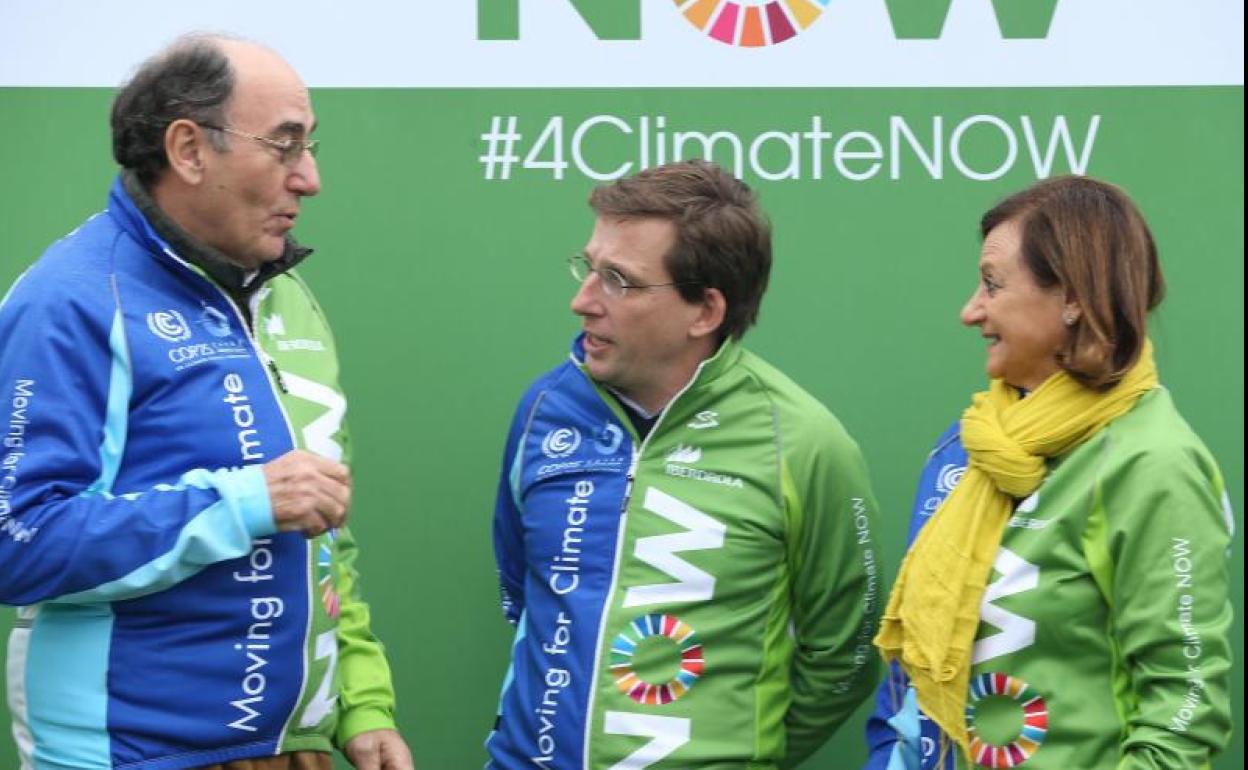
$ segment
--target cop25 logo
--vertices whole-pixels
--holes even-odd
[[[553,459],[559,459],[571,455],[579,446],[581,442],[581,436],[578,430],[574,428],[558,428],[548,432],[542,442],[541,449],[546,456]]]
[[[673,19],[679,16],[712,40],[740,47],[757,48],[782,43],[809,31],[831,4],[833,0],[673,0]],[[521,36],[519,13],[521,2],[546,5],[562,2],[573,7],[597,38],[603,40],[641,40],[641,0],[477,0],[478,18],[478,40],[519,40]],[[1059,0],[960,0],[964,2],[991,2],[1003,39],[1046,39]],[[884,0],[896,39],[929,39],[941,38],[952,0]]]
[[[180,342],[189,339],[191,335],[191,330],[183,315],[177,310],[170,309],[162,311],[155,311],[147,313],[147,324],[150,331],[158,337],[170,342]]]

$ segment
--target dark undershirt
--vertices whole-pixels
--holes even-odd
[[[648,417],[642,414],[621,399],[612,394],[612,397],[620,406],[628,418],[638,436],[639,440],[644,441],[647,436],[658,422],[661,412],[652,417]]]

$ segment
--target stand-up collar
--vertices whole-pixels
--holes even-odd
[[[714,354],[701,362],[688,383],[678,392],[683,393],[714,381],[732,368],[740,359],[742,351],[740,341],[730,338],[723,342]],[[573,362],[589,376],[585,366],[584,333],[576,335],[572,343],[570,355]]]
[[[133,233],[138,237],[154,241],[151,245],[155,251],[164,251],[166,246],[177,256],[201,269],[213,280],[233,296],[244,297],[253,293],[270,278],[291,269],[312,253],[313,249],[301,246],[287,234],[284,253],[279,259],[265,263],[257,270],[249,271],[235,264],[218,250],[195,239],[166,215],[157,205],[135,174],[127,170],[122,172],[114,184],[110,197],[120,207],[123,221],[142,231]]]

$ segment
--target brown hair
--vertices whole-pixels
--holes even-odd
[[[1106,389],[1117,383],[1137,360],[1145,342],[1147,313],[1161,303],[1166,291],[1154,240],[1139,210],[1125,192],[1115,186],[1087,177],[1068,176],[1044,180],[1003,200],[982,216],[980,228],[982,238],[1006,220],[1019,223],[1022,260],[1041,287],[1060,286],[1081,310],[1058,357],[1061,367],[1089,388]]]
[[[688,302],[700,301],[706,288],[716,288],[725,296],[726,313],[718,332],[720,340],[730,337],[738,339],[756,322],[761,302],[767,286],[771,264],[770,224],[750,188],[713,163],[692,159],[656,167],[594,189],[588,203],[598,215],[627,218],[654,217],[671,221],[676,229],[676,244],[664,260],[681,296]]]

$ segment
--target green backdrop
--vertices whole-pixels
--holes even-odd
[[[1063,115],[1081,146],[1093,116],[1100,118],[1085,172],[1123,185],[1138,200],[1157,236],[1171,293],[1152,325],[1163,381],[1221,462],[1239,523],[1243,521],[1243,87],[975,89],[315,90],[324,192],[307,205],[297,234],[318,252],[303,269],[333,322],[342,352],[356,451],[353,527],[363,549],[364,587],[394,667],[402,728],[423,770],[479,768],[512,635],[497,608],[490,535],[492,499],[504,431],[515,401],[531,378],[562,359],[578,323],[567,307],[574,289],[563,259],[584,244],[592,223],[585,199],[594,182],[571,166],[560,181],[549,170],[513,168],[509,179],[488,179],[480,159],[493,116],[517,116],[523,157],[551,116],[565,116],[565,141],[586,118],[607,114],[638,128],[642,115],[681,130],[730,130],[749,138],[770,130],[808,131],[815,115],[834,136],[824,145],[822,179],[805,156],[800,179],[768,181],[746,168],[775,224],[776,263],[760,323],[746,342],[829,405],[863,446],[883,510],[884,563],[891,573],[899,561],[914,483],[928,447],[984,383],[982,339],[957,324],[957,312],[976,282],[978,216],[995,201],[1037,179],[1021,128],[1022,115],[1044,128]],[[103,206],[113,169],[106,126],[109,89],[0,89],[0,284],[6,285],[49,244]],[[958,170],[947,146],[953,130],[975,115],[993,115],[1011,127],[1019,144],[1016,162],[995,179],[979,181]],[[936,116],[947,141],[939,179],[904,145],[897,180],[890,177],[890,118],[897,115],[929,146]],[[881,171],[861,182],[837,170],[833,156],[837,138],[856,129],[885,140]],[[986,176],[1007,156],[1009,139],[993,122],[980,120],[964,130],[958,150],[961,164]],[[586,135],[590,165],[607,170],[637,156],[637,138],[603,122]],[[860,712],[807,767],[852,769],[864,757]],[[1234,694],[1236,738],[1216,768],[1242,768],[1243,694]],[[1243,540],[1236,538],[1230,560],[1237,616],[1243,608]],[[785,167],[787,150],[778,139],[766,143],[758,160],[765,171]],[[8,734],[0,736],[0,768],[17,767]],[[861,174],[873,160],[843,159],[848,171]],[[1234,626],[1236,658],[1243,658],[1242,618]],[[842,149],[870,151],[869,140],[859,139]],[[1070,171],[1063,154],[1051,172]]]

